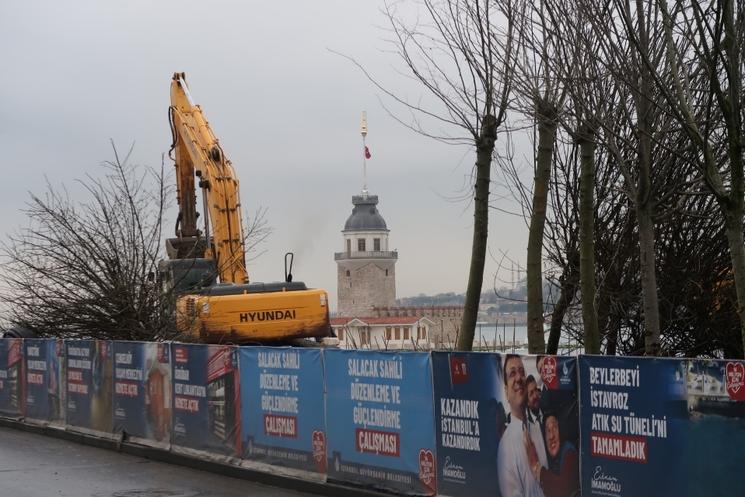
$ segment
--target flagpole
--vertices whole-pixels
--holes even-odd
[[[366,111],[362,112],[361,132],[363,144],[363,188],[362,192],[364,196],[368,195],[367,185],[366,178],[366,167],[367,159],[366,136],[368,131],[367,124]]]

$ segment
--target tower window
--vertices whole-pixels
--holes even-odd
[[[346,270],[346,276],[349,277],[351,276],[350,270]]]
[[[378,238],[374,238],[373,241],[374,246],[373,249],[375,251],[380,251],[381,249],[380,239]]]
[[[366,251],[366,240],[363,238],[361,238],[357,240],[358,242],[358,251],[362,252]]]
[[[350,253],[351,251],[351,239],[347,239],[346,242],[346,249],[347,253]]]
[[[388,271],[386,268],[385,272],[385,276],[388,276]]]

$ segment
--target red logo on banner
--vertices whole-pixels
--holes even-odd
[[[166,344],[159,343],[157,347],[157,359],[159,363],[169,363],[169,346]]]
[[[745,401],[745,366],[743,363],[735,362],[728,362],[726,366],[726,389],[731,399],[738,401]]]
[[[436,490],[435,479],[435,465],[434,456],[431,450],[425,449],[420,449],[419,454],[419,478],[423,484],[432,490]]]
[[[469,374],[467,366],[466,358],[457,356],[450,356],[450,366],[451,380],[452,384],[460,384],[467,383],[469,378]]]
[[[188,349],[181,347],[179,347],[175,349],[175,362],[180,364],[187,363],[188,361]]]
[[[327,458],[326,453],[326,441],[324,432],[316,430],[312,434],[312,445],[313,457],[316,462],[318,470],[323,473],[326,472],[326,462]]]
[[[222,347],[218,350],[213,352],[213,354],[208,361],[208,382],[213,381],[219,377],[223,376],[232,371],[231,351],[229,347]]]
[[[546,386],[546,388],[552,390],[558,388],[557,371],[557,362],[555,357],[549,356],[544,357],[540,373],[542,381]]]

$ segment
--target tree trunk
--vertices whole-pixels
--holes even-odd
[[[617,351],[619,331],[619,324],[616,319],[610,319],[609,317],[607,328],[607,336],[606,355],[612,356],[616,355]]]
[[[548,342],[546,348],[546,353],[554,355],[558,354],[562,328],[564,317],[576,294],[579,282],[579,274],[577,270],[578,254],[573,251],[567,258],[567,264],[562,275],[561,280],[560,296],[554,307],[551,318],[551,324]]]
[[[660,351],[660,328],[656,273],[655,268],[655,239],[653,221],[647,204],[637,206],[637,217],[639,229],[640,272],[645,328],[645,355],[657,356]]]
[[[743,205],[741,200],[740,202],[734,201],[725,211],[725,226],[732,264],[733,270],[733,275],[737,297],[737,313],[739,317],[743,352],[740,357],[745,356],[745,254],[743,232]]]
[[[548,191],[557,127],[555,112],[546,105],[540,103],[536,105],[538,125],[538,149],[534,179],[534,184],[532,206],[527,253],[527,335],[529,352],[533,354],[542,354],[545,350],[543,303],[542,253]]]
[[[721,106],[727,127],[728,152],[730,165],[731,190],[725,208],[725,227],[731,255],[737,298],[737,312],[739,317],[741,338],[743,348],[741,357],[745,357],[745,250],[743,246],[743,224],[745,187],[743,175],[743,158],[742,95],[742,58],[740,40],[745,28],[738,26],[742,13],[738,4],[737,20],[732,2],[724,2],[724,24],[725,37],[723,45],[725,48],[729,75],[728,79],[729,85],[726,101]]]
[[[495,144],[497,121],[493,115],[486,115],[483,120],[481,132],[477,143],[476,180],[474,198],[474,224],[470,268],[460,334],[457,339],[457,350],[466,351],[472,350],[474,336],[480,301],[487,244],[490,176],[492,156]]]
[[[651,116],[652,106],[649,99],[652,94],[652,82],[649,70],[640,59],[635,58],[640,86],[635,96],[635,103],[638,119],[637,123],[638,147],[638,182],[635,201],[639,231],[640,273],[645,329],[645,355],[658,356],[660,349],[660,328],[655,259],[655,237],[653,219],[653,204],[651,180],[651,165],[652,131]],[[637,23],[639,27],[639,49],[644,60],[649,60],[649,43],[643,0],[636,0]]]
[[[598,324],[598,329],[602,336],[606,337],[606,349],[605,351],[606,355],[616,355],[614,354],[609,354],[608,349],[611,348],[609,335],[610,335],[609,329],[611,305],[612,306],[611,297],[608,292],[603,292],[601,288],[596,293]]]
[[[582,301],[582,311],[584,331],[584,342],[585,352],[589,354],[600,354],[600,341],[595,302],[596,287],[595,282],[594,239],[594,172],[595,150],[594,133],[587,124],[582,124],[579,141],[580,153],[580,282]]]

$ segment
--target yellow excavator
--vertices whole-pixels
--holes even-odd
[[[327,291],[308,288],[304,283],[291,281],[292,253],[285,254],[285,281],[273,283],[249,283],[245,259],[245,239],[239,194],[239,183],[234,170],[198,105],[194,104],[183,73],[175,73],[171,81],[169,117],[174,142],[168,155],[175,161],[178,211],[175,238],[166,239],[167,259],[160,262],[159,275],[163,291],[175,296],[176,327],[195,341],[207,343],[292,343],[293,339],[332,337],[329,315]],[[200,189],[203,204],[204,232],[197,228],[197,185]]]

